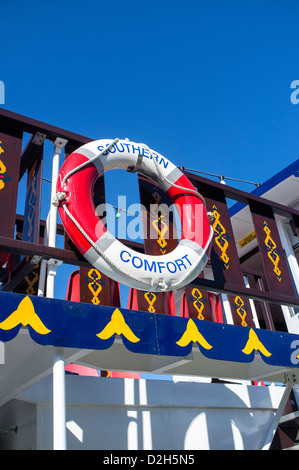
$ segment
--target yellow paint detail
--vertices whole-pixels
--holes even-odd
[[[110,338],[115,334],[124,336],[131,342],[136,342],[141,341],[132,331],[126,323],[122,314],[120,310],[116,308],[113,313],[110,321],[102,331],[96,335],[101,339],[105,340]]]
[[[6,168],[6,167],[2,161],[1,159],[0,161],[0,173],[5,173],[7,171]]]
[[[152,195],[154,199],[156,204],[151,206],[151,215],[154,219],[152,221],[152,225],[157,232],[158,236],[157,242],[160,248],[161,254],[165,254],[166,250],[167,242],[165,238],[164,238],[167,233],[169,229],[167,222],[167,218],[166,214],[165,209],[160,203],[161,197],[156,190]]]
[[[33,276],[31,280],[29,276],[25,276],[25,281],[27,282],[28,286],[25,291],[28,295],[34,295],[36,292],[34,286],[37,282],[39,278],[39,273],[33,270],[31,274],[31,276]]]
[[[249,355],[254,350],[258,351],[267,357],[271,356],[272,354],[265,347],[258,338],[258,337],[254,330],[251,328],[249,332],[249,338],[244,349],[241,351],[245,354]]]
[[[6,173],[6,167],[2,161],[0,159],[0,174],[2,174]],[[4,188],[5,184],[3,180],[1,178],[0,180],[0,190]]]
[[[281,271],[278,266],[278,265],[280,261],[280,255],[279,257],[280,252],[277,248],[277,246],[271,236],[271,231],[266,221],[264,221],[264,224],[263,229],[266,234],[265,245],[267,249],[267,253],[270,260],[273,264],[274,265],[274,269],[273,269],[279,282],[281,282]]]
[[[197,318],[201,320],[204,320],[204,316],[203,316],[202,312],[204,308],[204,302],[202,294],[197,288],[194,288],[191,293],[193,304],[198,313]]]
[[[247,326],[248,326],[245,320],[246,318],[247,313],[246,308],[244,302],[241,297],[237,296],[236,296],[234,300],[234,304],[237,312],[240,317],[242,320],[241,325],[246,327]]]
[[[144,295],[144,297],[147,301],[149,304],[148,311],[152,313],[155,313],[156,311],[153,305],[156,300],[157,297],[156,296],[153,292],[146,292]]]
[[[175,343],[182,347],[188,346],[187,345],[191,342],[197,342],[206,349],[211,349],[212,347],[205,339],[201,333],[199,331],[195,323],[192,319],[189,319],[186,329],[179,341]]]
[[[36,332],[43,335],[51,332],[42,322],[36,313],[33,306],[32,302],[27,295],[20,303],[17,309],[6,319],[0,323],[0,329],[9,330],[20,324],[24,326],[30,325]]]
[[[228,255],[227,254],[227,250],[229,246],[228,240],[229,240],[227,233],[225,228],[220,221],[221,216],[216,206],[214,204],[212,210],[213,211],[214,221],[213,225],[214,235],[215,241],[218,246],[220,249],[222,254],[220,259],[224,262],[225,269],[229,269],[229,263],[230,259]]]
[[[89,289],[93,295],[91,302],[96,305],[100,304],[100,300],[98,296],[102,290],[101,277],[102,277],[100,272],[96,269],[92,268],[93,269],[90,269],[87,275],[88,279],[89,279],[88,283],[88,287]]]

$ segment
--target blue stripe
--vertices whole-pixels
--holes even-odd
[[[253,190],[252,193],[257,196],[263,196],[267,192],[291,176],[299,177],[299,158],[297,160],[279,172],[263,183],[258,187]],[[230,217],[231,217],[243,209],[246,205],[242,203],[238,202],[232,206],[229,210]]]

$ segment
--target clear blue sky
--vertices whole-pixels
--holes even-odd
[[[145,143],[164,155],[176,164],[204,171],[252,181],[262,182],[298,158],[299,106],[291,103],[291,82],[299,78],[299,34],[298,30],[299,4],[296,0],[207,1],[195,0],[144,0],[76,1],[65,0],[46,2],[13,0],[0,5],[1,28],[0,80],[5,83],[5,103],[4,108],[96,139],[117,137]],[[238,185],[249,191],[255,187]]]

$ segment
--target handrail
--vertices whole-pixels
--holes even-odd
[[[75,148],[91,141],[92,139],[88,137],[68,131],[64,129],[18,114],[2,108],[0,108],[0,126],[9,127],[17,129],[33,134],[37,132],[42,132],[46,134],[47,139],[53,141],[58,137],[62,137],[68,140],[67,146],[73,147]],[[250,202],[254,203],[260,206],[270,206],[276,214],[287,216],[294,216],[299,218],[299,210],[289,207],[283,205],[267,199],[263,197],[262,198],[252,193],[248,193],[242,190],[210,180],[194,173],[188,171],[184,171],[185,175],[189,178],[206,185],[212,186],[224,192],[226,197],[237,201],[246,204]]]
[[[57,137],[60,137],[68,140],[68,146],[72,147],[75,149],[82,145],[87,143],[91,141],[92,139],[55,126],[42,122],[36,120],[10,111],[2,108],[0,108],[0,126],[7,128],[11,128],[21,130],[28,133],[33,134],[40,132],[46,134],[46,138],[54,142]]]
[[[185,174],[188,178],[196,181],[202,184],[212,186],[224,192],[224,195],[228,198],[233,199],[246,205],[252,203],[261,207],[264,206],[270,206],[277,215],[281,215],[285,216],[290,217],[294,216],[299,218],[299,210],[283,205],[252,193],[248,193],[242,190],[210,180],[201,176],[189,172],[185,172]]]

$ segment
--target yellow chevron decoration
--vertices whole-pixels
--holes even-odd
[[[153,292],[146,292],[145,294],[144,292],[144,297],[147,301],[149,305],[148,310],[148,312],[155,313],[156,311],[153,305],[156,300],[157,297],[156,296]]]
[[[124,336],[131,342],[135,343],[141,340],[132,332],[132,331],[126,323],[121,311],[117,307],[113,313],[110,321],[101,332],[96,335],[98,338],[105,340],[111,338],[115,334]]]
[[[5,187],[5,183],[11,181],[12,178],[8,175],[6,171],[6,167],[4,163],[0,159],[0,190],[1,190]],[[0,154],[3,153],[4,151],[2,147],[1,146],[1,140],[0,143]],[[2,149],[2,152],[1,151]]]
[[[264,248],[267,252],[268,256],[274,267],[273,270],[279,282],[281,282],[281,271],[278,265],[280,261],[280,251],[271,236],[271,231],[266,221],[264,221],[264,224],[263,229],[266,234],[266,236],[264,244]]]
[[[253,350],[254,350],[258,351],[264,355],[264,356],[269,357],[272,355],[265,347],[258,338],[258,337],[254,330],[251,328],[249,332],[249,337],[245,347],[242,351],[243,353],[247,355],[251,354]]]
[[[175,342],[179,346],[183,347],[187,346],[190,342],[197,342],[203,347],[206,349],[211,349],[212,347],[205,339],[201,333],[199,331],[195,323],[192,319],[189,319],[187,325],[186,330],[183,334],[179,341]]]
[[[42,322],[36,313],[33,306],[32,302],[27,295],[20,303],[17,309],[10,316],[0,323],[0,329],[5,330],[9,330],[15,327],[20,324],[24,326],[30,325],[36,332],[42,335],[45,335],[51,332]]]
[[[10,341],[19,334],[21,326],[28,327],[29,337],[39,345],[72,348],[82,348],[92,350],[104,350],[111,347],[116,335],[121,336],[125,348],[134,353],[166,356],[185,357],[194,345],[198,346],[202,355],[210,359],[244,363],[255,361],[257,351],[266,364],[286,368],[299,368],[299,335],[276,331],[272,331],[211,322],[192,318],[184,318],[161,314],[153,314],[143,311],[138,312],[114,307],[56,300],[36,296],[32,297],[20,294],[1,292],[0,299],[0,341],[5,342]]]
[[[220,221],[221,216],[216,206],[214,205],[213,204],[212,210],[214,218],[213,228],[214,232],[214,238],[217,245],[220,249],[221,251],[221,255],[220,259],[223,261],[225,269],[229,269],[229,263],[230,259],[228,255],[227,254],[227,250],[229,246],[229,242],[230,238],[226,231],[225,227],[224,227]]]
[[[193,288],[192,293],[191,291],[191,296],[190,298],[194,306],[198,313],[197,318],[201,320],[204,320],[204,317],[202,313],[203,310],[205,305],[205,299],[203,299],[203,296],[201,292],[198,288]]]
[[[86,275],[85,282],[87,282],[89,290],[90,290],[93,296],[92,300],[90,301],[94,304],[97,305],[101,303],[99,298],[98,297],[103,288],[105,281],[103,281],[101,273],[97,270],[98,269],[93,268],[88,271],[87,277]]]
[[[246,319],[247,311],[246,307],[244,303],[244,302],[240,296],[236,296],[234,300],[234,307],[235,307],[237,312],[241,319],[242,320],[241,325],[246,327],[247,326],[248,326],[245,320]]]

